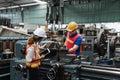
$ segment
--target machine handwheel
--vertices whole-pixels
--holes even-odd
[[[97,36],[97,48],[99,56],[104,56],[106,53],[107,45],[106,40],[107,42],[107,36],[105,32],[106,31],[100,31],[98,35]]]

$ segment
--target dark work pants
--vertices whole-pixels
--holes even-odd
[[[29,68],[29,80],[40,80],[39,71],[40,70],[36,69]]]

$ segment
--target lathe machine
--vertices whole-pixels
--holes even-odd
[[[15,49],[16,45],[15,45],[18,40],[25,40],[29,37],[0,37],[0,80],[10,80],[10,60],[17,55],[14,55],[17,53],[14,51],[18,51],[16,50]]]
[[[68,54],[67,49],[66,51],[63,47],[62,50],[59,46],[59,44],[53,41],[47,41],[44,43],[49,43],[49,46],[48,46],[51,52],[42,60],[42,63],[39,69],[40,80],[120,80],[120,72],[119,68],[115,68],[116,66],[112,63],[104,66],[103,63],[108,63],[108,61],[104,59],[105,61],[106,62],[102,62],[103,60],[102,58],[100,63],[100,59],[98,60],[95,58],[94,58],[96,55],[94,50],[95,37],[86,37],[82,44],[83,46],[83,53],[79,56],[72,55]],[[25,65],[25,58],[24,60],[25,55],[23,50],[26,44],[26,42],[25,40],[21,40],[21,41],[16,42],[16,49],[18,53],[16,53],[16,58],[15,58],[11,60],[10,69],[10,80],[19,80],[17,79],[24,80],[28,80],[29,76],[32,76],[28,74],[28,70]],[[98,57],[103,56],[103,57],[107,54],[99,53],[97,55]],[[104,39],[104,38],[99,37],[99,39],[100,41]],[[102,32],[100,34],[104,36]],[[102,43],[99,43],[99,45],[102,45]],[[114,58],[114,56],[111,57]],[[114,61],[115,60],[111,61],[114,62]],[[112,64],[112,66],[108,66],[111,65]],[[103,47],[102,49],[104,49]],[[20,47],[17,47],[18,46]]]

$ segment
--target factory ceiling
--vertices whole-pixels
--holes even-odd
[[[40,1],[38,0],[0,0],[0,8],[7,8],[13,6],[19,6],[28,4],[39,3],[36,1]]]
[[[7,7],[11,7],[11,6],[21,6],[21,5],[26,5],[26,4],[33,4],[33,3],[38,3],[39,1],[46,1],[47,2],[47,1],[52,1],[52,0],[0,0],[0,8],[7,8]],[[81,3],[81,2],[92,2],[92,1],[115,1],[115,0],[78,0]],[[63,0],[64,1],[74,2],[75,0]],[[54,2],[59,0],[53,0]],[[62,0],[61,0],[62,1]]]

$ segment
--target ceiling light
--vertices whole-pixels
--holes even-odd
[[[38,3],[42,4],[46,4],[48,3],[43,1],[37,0],[33,0],[36,1]]]

